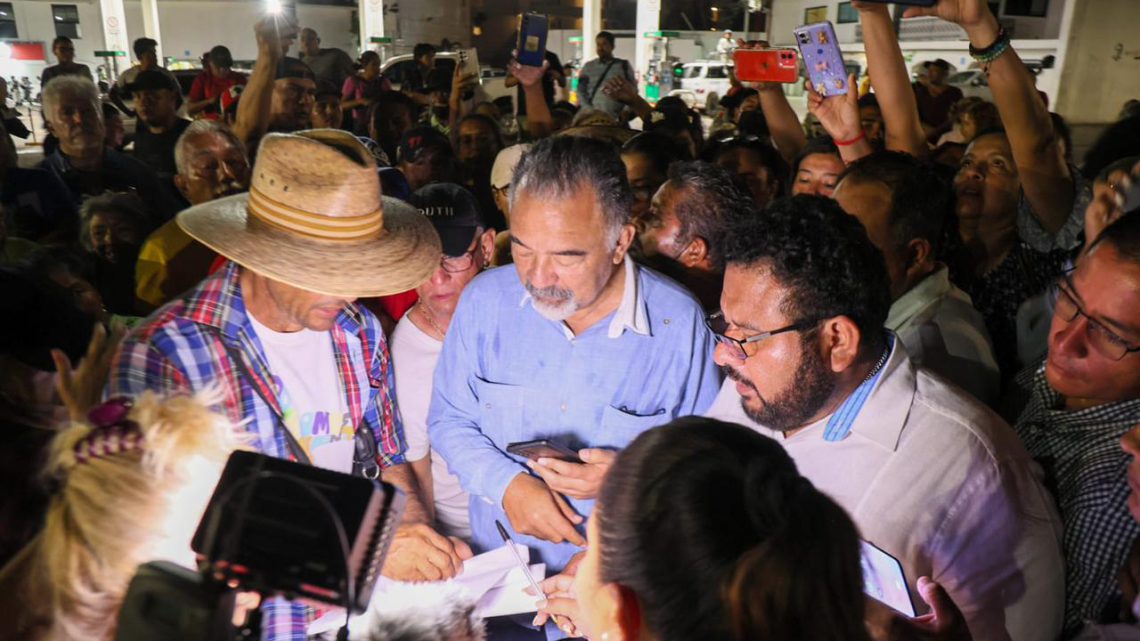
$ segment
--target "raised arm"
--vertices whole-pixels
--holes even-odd
[[[616,76],[607,81],[602,91],[605,95],[626,105],[640,118],[645,125],[649,123],[653,109],[651,105],[637,93],[637,85],[620,76]]]
[[[255,26],[258,54],[252,72],[239,100],[233,130],[240,140],[249,148],[267,132],[276,70],[281,57],[280,40],[296,35],[296,25],[276,17],[267,17],[258,22]]]
[[[553,119],[543,91],[541,81],[548,69],[548,63],[544,61],[543,66],[539,67],[521,65],[517,60],[511,60],[508,64],[509,74],[507,78],[522,86],[525,100],[527,117],[527,128],[532,138],[536,140],[550,135],[553,130]]]
[[[887,5],[883,4],[856,1],[852,4],[860,13],[869,74],[884,121],[886,134],[885,141],[887,149],[906,152],[917,157],[927,156],[929,150],[917,107],[917,103]]]
[[[834,141],[845,164],[850,164],[863,157],[872,154],[874,150],[863,130],[858,107],[858,91],[853,73],[848,79],[846,95],[824,97],[817,92],[810,81],[805,82],[809,111],[818,118],[821,124]]]
[[[463,98],[463,94],[477,83],[478,77],[478,70],[466,74],[466,61],[460,60],[455,67],[449,98],[449,117],[448,126],[449,130],[454,130],[458,122],[463,116],[466,102]]]
[[[760,97],[761,109],[767,122],[774,143],[785,160],[791,165],[795,159],[806,144],[806,136],[798,117],[788,101],[780,83],[763,83],[756,86]]]
[[[1072,212],[1076,192],[1074,178],[1063,158],[1048,110],[1037,93],[1032,74],[1012,48],[1007,37],[984,0],[940,0],[933,8],[909,8],[903,16],[936,16],[962,26],[967,33],[973,52],[978,52],[989,80],[989,84],[1009,140],[1023,191],[1042,227],[1052,234],[1062,228]]]

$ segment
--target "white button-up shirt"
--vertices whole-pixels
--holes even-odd
[[[905,346],[914,364],[940,375],[969,392],[991,407],[1000,399],[1000,373],[983,317],[974,307],[968,295],[950,282],[948,268],[943,265],[914,286],[892,304],[885,326],[896,333]]]
[[[917,577],[928,576],[942,584],[965,615],[975,640],[1053,641],[1061,629],[1064,600],[1064,585],[1060,518],[1041,481],[1041,473],[1012,430],[1001,418],[959,389],[914,366],[897,340],[878,382],[852,422],[850,432],[835,442],[823,439],[829,416],[789,437],[752,422],[743,411],[733,382],[727,381],[707,415],[719,419],[741,423],[783,443],[801,473],[850,512],[863,537],[901,561],[915,605],[920,612],[926,609],[916,589]]]

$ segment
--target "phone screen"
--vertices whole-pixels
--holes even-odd
[[[909,617],[915,617],[915,612],[901,563],[897,559],[869,542],[862,541],[862,564],[865,584],[864,589],[866,594]]]

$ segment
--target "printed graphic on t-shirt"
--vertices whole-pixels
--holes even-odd
[[[314,464],[329,469],[350,473],[352,466],[353,444],[354,429],[351,413],[339,411],[339,399],[330,399],[334,406],[328,409],[314,408],[296,408],[280,377],[274,376],[274,381],[282,410],[284,424],[297,439]]]

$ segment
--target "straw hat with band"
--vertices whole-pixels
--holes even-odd
[[[394,199],[382,197],[375,164],[367,149],[348,132],[327,129],[269,135],[261,142],[249,192],[205,203],[179,213],[177,223],[192,237],[234,262],[266,277],[310,292],[348,298],[382,296],[412,290],[432,275],[441,257],[440,238],[429,221],[412,207]]]

